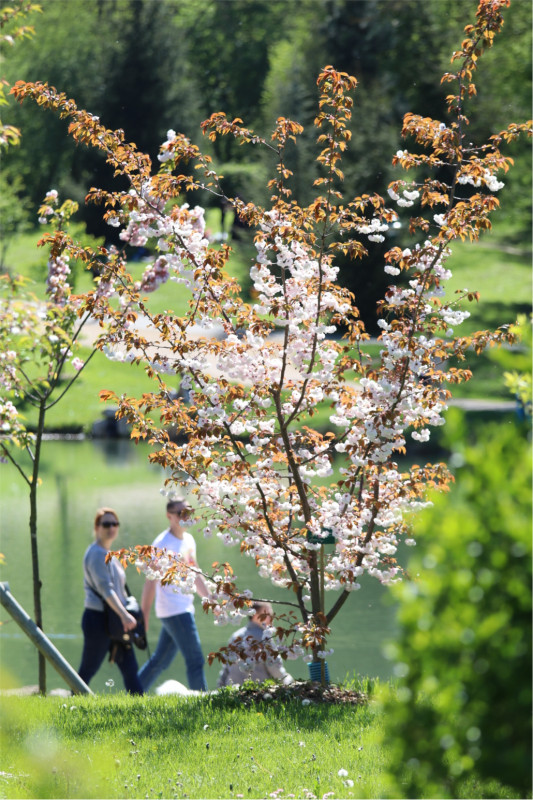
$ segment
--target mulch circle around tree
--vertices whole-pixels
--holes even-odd
[[[294,700],[302,702],[306,705],[315,704],[341,704],[362,705],[368,703],[368,697],[365,693],[333,684],[323,686],[319,683],[308,681],[296,681],[290,685],[269,684],[259,684],[246,683],[232,691],[236,700],[247,705],[251,705],[260,702],[269,702]]]

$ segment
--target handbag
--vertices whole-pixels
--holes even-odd
[[[142,651],[147,648],[147,640],[143,613],[136,598],[130,594],[126,583],[125,587],[127,594],[127,598],[124,606],[128,612],[137,620],[137,626],[133,630],[126,632],[124,630],[120,616],[104,601],[104,610],[108,635],[112,641],[127,645],[133,644]]]
[[[107,632],[113,644],[121,644],[127,647],[131,647],[132,643],[141,650],[147,649],[148,644],[143,613],[138,602],[134,596],[130,594],[129,586],[125,583],[126,599],[124,606],[126,609],[137,621],[137,626],[133,630],[126,632],[123,627],[120,616],[114,611],[92,584],[91,580],[91,587],[93,591],[103,602],[106,627]]]

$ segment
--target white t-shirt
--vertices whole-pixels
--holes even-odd
[[[194,594],[181,592],[177,585],[173,584],[164,586],[158,581],[156,585],[155,608],[157,618],[164,618],[185,613],[194,613]],[[165,549],[170,553],[181,554],[186,563],[191,559],[196,559],[196,545],[193,537],[189,532],[184,532],[182,540],[176,537],[167,529],[158,536],[151,545],[159,549]]]

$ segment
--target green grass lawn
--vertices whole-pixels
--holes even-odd
[[[487,235],[479,243],[457,242],[453,244],[450,265],[453,275],[447,286],[447,296],[452,297],[455,291],[467,288],[481,292],[481,302],[472,306],[472,314],[476,320],[490,320],[495,316],[494,306],[531,305],[532,288],[531,249],[506,247],[505,241]],[[21,235],[10,244],[5,265],[14,273],[19,273],[36,281],[35,291],[37,295],[44,298],[46,273],[47,253],[46,248],[37,248],[37,242],[43,237],[44,229],[39,229]],[[161,300],[157,300],[157,306],[172,308],[178,315],[186,293],[184,289],[175,284],[167,284]],[[90,274],[81,270],[76,270],[75,291],[87,291],[91,286]],[[242,278],[247,266],[234,254],[229,263],[229,271],[238,279]],[[131,265],[134,276],[141,273],[145,265],[140,262]],[[216,222],[213,215],[208,213],[207,219],[212,229],[216,229]],[[468,322],[462,326],[467,330]],[[502,321],[509,321],[508,317]]]
[[[266,700],[246,705],[225,695],[186,699],[173,696],[136,698],[118,695],[94,697],[41,698],[2,697],[0,703],[3,718],[0,783],[1,796],[13,798],[202,798],[372,798],[391,797],[387,792],[387,747],[382,741],[385,719],[378,703],[372,701],[362,706],[314,704],[304,706],[300,700],[277,701]],[[514,797],[511,791],[501,786],[469,780],[459,797]]]
[[[493,240],[489,235],[477,243],[457,242],[452,245],[452,256],[449,263],[454,274],[447,285],[447,296],[451,297],[455,291],[466,287],[480,292],[480,304],[473,304],[473,316],[480,319],[487,319],[487,305],[508,306],[531,304],[532,286],[531,251],[509,248],[504,244]]]
[[[307,792],[319,798],[331,791],[335,797],[362,796],[347,790],[337,772],[344,768],[366,796],[379,796],[384,757],[373,740],[380,723],[374,706],[304,706],[299,702],[269,704],[268,700],[250,707],[208,698],[153,697],[140,699],[118,696],[87,698],[3,698],[2,771],[15,777],[1,780],[8,797],[235,798],[259,798],[277,790],[303,798]]]
[[[88,366],[74,383],[64,398],[46,413],[46,430],[57,432],[90,432],[93,423],[102,418],[103,412],[109,406],[100,400],[99,392],[104,389],[139,397],[145,392],[154,391],[155,383],[147,377],[143,369],[130,364],[111,361],[98,351]],[[29,425],[35,425],[37,417],[36,410],[27,403],[20,408]],[[89,356],[90,350],[83,347],[78,354],[83,359]],[[65,373],[65,382],[73,376],[73,371]]]

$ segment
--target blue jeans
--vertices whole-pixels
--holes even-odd
[[[168,668],[178,652],[182,652],[186,665],[187,677],[190,689],[206,691],[207,685],[204,673],[204,659],[193,613],[184,613],[169,617],[161,618],[162,627],[156,648],[150,659],[144,664],[139,672],[138,676],[144,690],[148,690],[163,671]]]
[[[78,671],[79,676],[87,685],[99,669],[109,651],[111,643],[107,631],[104,612],[85,608],[82,619],[82,628],[84,636],[84,643],[81,664]],[[143,694],[143,689],[137,675],[138,667],[133,647],[127,649],[120,646],[115,663],[121,672],[126,690],[131,694]]]

